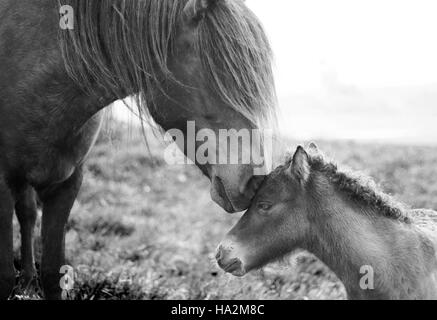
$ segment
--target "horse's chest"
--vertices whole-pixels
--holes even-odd
[[[102,117],[99,114],[88,121],[79,132],[73,133],[69,136],[61,140],[57,141],[55,145],[48,146],[38,155],[36,163],[34,162],[27,174],[27,179],[33,186],[45,186],[63,182],[67,180],[84,161],[90,152],[97,138],[102,122]]]

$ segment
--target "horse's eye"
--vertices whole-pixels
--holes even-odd
[[[263,202],[259,202],[257,206],[259,207],[257,208],[263,212],[266,212],[270,210],[272,208],[272,204],[271,203]]]
[[[204,115],[204,118],[208,121],[214,123],[219,123],[220,121],[220,120],[217,115],[213,114],[208,114]]]

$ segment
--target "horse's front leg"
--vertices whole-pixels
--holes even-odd
[[[0,174],[0,300],[4,300],[8,299],[15,284],[15,269],[13,263],[13,236],[12,221],[14,209],[14,202],[13,197],[9,188],[1,173]]]
[[[31,281],[35,278],[36,274],[33,243],[34,235],[34,230],[37,217],[37,210],[36,195],[34,189],[28,185],[18,196],[15,208],[16,214],[20,225],[21,241],[21,255],[22,275],[26,288]]]
[[[69,215],[80,188],[82,181],[82,168],[78,168],[72,176],[66,181],[58,186],[49,188],[39,192],[40,197],[43,203],[42,228],[42,248],[41,277],[45,298],[51,300],[57,300],[61,299],[62,291],[60,284],[60,269],[65,263],[65,230]]]

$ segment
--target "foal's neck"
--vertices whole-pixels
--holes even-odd
[[[320,208],[315,210],[311,236],[308,242],[308,250],[315,254],[333,270],[344,284],[350,299],[391,299],[414,298],[422,293],[423,274],[426,274],[423,258],[423,253],[419,252],[421,247],[422,239],[415,228],[402,222],[384,217],[369,209],[364,208],[347,201],[340,195],[336,194],[317,206]]]

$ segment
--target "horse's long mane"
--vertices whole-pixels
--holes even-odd
[[[178,23],[188,0],[59,0],[59,5],[71,5],[75,11],[75,26],[73,30],[62,30],[59,35],[64,61],[70,76],[85,88],[94,88],[121,99],[130,94],[137,94],[137,102],[140,114],[148,113],[158,92],[164,93],[163,84],[167,81],[177,81],[169,69],[168,58],[172,52]],[[202,61],[204,72],[212,89],[229,105],[255,123],[272,119],[276,102],[272,66],[272,54],[267,38],[258,20],[246,7],[241,0],[221,0],[209,11],[199,24],[196,40],[196,50]]]

